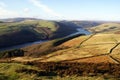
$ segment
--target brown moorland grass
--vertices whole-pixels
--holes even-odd
[[[83,43],[82,45],[86,45],[99,44],[97,45],[101,44],[99,45],[104,44],[112,44],[113,42],[113,44],[117,42],[118,41],[120,41],[120,36],[119,38],[120,35],[118,34],[97,34],[95,35]],[[91,36],[82,36],[77,38],[76,38],[66,42],[59,46],[62,46],[60,47],[65,46],[74,47],[79,45],[81,42],[85,40],[89,37]]]
[[[108,54],[111,48],[115,46],[115,44],[108,44],[104,45],[105,44],[101,45],[94,45],[86,46],[82,46],[79,48],[70,48],[58,51],[54,52],[43,57],[40,58],[44,58],[41,60],[46,62],[49,61],[56,61],[69,60],[79,58],[89,57],[94,56],[106,54]]]
[[[53,45],[54,41],[50,41],[46,42],[43,42],[45,43],[33,45],[28,47],[22,48],[25,52],[25,56],[39,57],[46,54],[45,53],[46,51],[47,53],[50,49],[54,47]]]
[[[71,61],[68,60],[67,62],[76,62],[89,63],[118,63],[112,59],[107,55],[103,55],[101,56],[92,57],[86,58],[81,58],[83,59],[79,58],[81,59],[69,60]]]
[[[77,46],[78,45],[83,41],[89,37],[90,36],[81,36],[77,38],[75,38],[66,42],[59,46],[60,47],[66,46],[71,47]]]
[[[120,24],[118,23],[105,23],[91,28],[90,27],[90,31],[95,32],[97,32],[100,33],[98,32],[102,33],[100,32],[105,33],[109,33],[117,31],[120,29]]]
[[[82,44],[85,45],[95,44],[99,44],[112,43],[117,43],[115,42],[120,41],[120,36],[119,38],[120,35],[118,34],[97,34],[95,35],[91,38]]]

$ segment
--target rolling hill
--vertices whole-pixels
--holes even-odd
[[[73,23],[83,28],[89,28],[97,26],[101,24],[105,23],[107,22],[99,21],[70,21]]]
[[[118,51],[119,47],[119,45],[118,47],[120,41],[119,34],[115,35],[117,34],[98,34],[94,35],[86,36],[79,37],[64,43],[58,47],[69,47],[66,49],[58,50],[58,51],[51,53],[48,55],[44,56],[39,60],[42,61],[56,61],[54,62],[59,61],[57,62],[61,61],[64,62],[73,61],[71,62],[76,61],[74,62],[78,61],[82,62],[83,61],[89,62],[89,59],[91,63],[98,62],[98,64],[100,59],[100,62],[104,62],[109,63],[107,62],[114,63],[112,62],[117,63],[119,63],[119,61],[114,58],[115,57],[110,55],[114,54],[115,56],[115,54],[119,55],[113,51],[115,51],[120,52]],[[70,56],[72,57],[69,57]]]
[[[103,62],[107,63],[107,62],[112,63],[119,63],[119,52],[120,34],[118,34],[117,35],[116,30],[119,30],[119,24],[117,23],[107,23],[94,27],[90,28],[96,30],[96,31],[98,30],[102,33],[94,33],[90,35],[84,35],[80,36],[80,35],[73,37],[68,38],[66,37],[59,39],[50,40],[50,41],[42,43],[43,44],[38,44],[30,46],[23,48],[20,49],[24,51],[24,56],[28,57],[32,57],[31,60],[36,60],[36,59],[41,62],[60,62],[68,61],[77,62],[75,61],[82,62],[91,62],[91,63],[95,61],[95,63],[99,63]],[[69,23],[64,24],[56,22],[58,24],[56,25],[64,26],[62,25],[66,25]],[[49,29],[50,28],[52,27],[52,31],[55,31],[56,28],[53,29],[53,27],[49,25]],[[46,21],[43,21],[39,24],[44,23],[44,25]],[[104,33],[104,29],[108,29],[107,33],[106,30]],[[51,23],[47,22],[48,23],[47,25]],[[26,58],[27,59],[22,59],[24,60],[28,59]],[[114,25],[115,28],[113,28]],[[62,28],[65,29],[65,27]],[[98,60],[101,59],[101,61]],[[111,29],[112,26],[112,30]],[[102,60],[103,57],[103,61]],[[16,60],[15,58],[14,60]],[[78,38],[75,38],[76,37]],[[72,57],[69,57],[70,56]]]
[[[120,32],[120,24],[118,23],[105,23],[91,28],[90,27],[90,31],[94,33],[114,33],[119,34]]]
[[[27,20],[39,20],[41,19],[31,18],[7,18],[5,19],[0,19],[0,21],[5,22],[19,22]]]
[[[20,49],[24,51],[25,51],[24,56],[25,57],[21,57],[15,58],[12,60],[19,61],[29,61],[46,62],[77,62],[94,63],[112,63],[119,64],[120,59],[119,56],[119,49],[120,41],[119,34],[95,34],[93,35],[83,36],[79,36],[79,37],[68,40],[56,46],[54,45],[56,41],[55,40],[47,42],[40,44],[34,45],[24,48]],[[60,41],[62,40],[59,40],[56,42]]]
[[[66,25],[62,23],[53,21],[39,20],[26,20],[18,22],[14,22],[8,23],[9,22],[0,23],[0,48],[5,47],[21,44],[29,42],[31,42],[39,40],[51,40],[64,37],[74,33],[77,32],[77,28],[80,28],[77,26],[72,26]]]
[[[93,33],[94,34],[87,35],[79,34],[67,37],[59,38],[52,40],[52,37],[51,40],[40,44],[36,44],[26,47],[18,49],[8,51],[0,52],[0,62],[2,62],[0,70],[5,71],[5,66],[8,66],[8,62],[10,67],[6,70],[11,72],[11,68],[13,72],[14,71],[11,75],[18,74],[13,78],[17,79],[16,76],[20,76],[23,73],[28,76],[30,76],[27,74],[31,74],[36,76],[34,76],[28,77],[31,78],[35,78],[33,79],[40,77],[39,79],[41,79],[43,75],[44,76],[63,76],[61,77],[70,76],[75,76],[73,75],[80,77],[85,76],[87,77],[83,79],[89,79],[87,80],[95,79],[92,77],[99,77],[98,79],[102,80],[107,79],[119,80],[120,72],[120,34],[115,32],[119,30],[119,24],[117,23],[107,23],[91,28],[88,29]],[[55,27],[51,26],[51,22],[42,21],[42,22],[36,24],[38,25],[42,25],[37,27],[39,27],[49,25],[49,28],[52,28],[51,31],[55,31],[60,28],[59,27],[60,26]],[[63,22],[56,22],[57,24],[58,25],[67,27],[68,24],[73,24],[68,22],[64,24]],[[5,74],[1,74],[3,78],[6,74],[10,75],[6,72],[3,73]],[[27,32],[27,35],[31,35],[31,34],[26,31],[24,32]],[[14,67],[13,68],[14,64],[19,68]],[[63,29],[65,29],[65,27],[60,27]],[[21,78],[25,78],[23,75]],[[39,32],[38,29],[34,28]],[[27,66],[31,66],[30,68]],[[94,32],[91,31],[96,31]],[[23,66],[22,68],[20,67]],[[37,75],[34,74],[39,74]],[[10,76],[5,76],[8,77]]]

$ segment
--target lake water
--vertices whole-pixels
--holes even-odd
[[[5,48],[1,48],[0,51],[10,50],[13,49],[17,49],[29,46],[35,44],[39,44],[47,41],[49,40],[45,40],[43,41],[39,40],[39,41],[32,42],[18,45]],[[65,37],[75,36],[73,35],[79,34],[83,34],[87,35],[92,34],[90,32],[84,29],[80,28],[78,28],[76,33],[71,34]]]
[[[10,50],[13,49],[17,49],[29,46],[35,44],[39,44],[43,42],[46,42],[48,40],[42,41],[40,40],[38,41],[27,43],[14,46],[3,48],[0,49],[0,51]]]

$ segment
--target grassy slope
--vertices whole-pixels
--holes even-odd
[[[0,47],[5,47],[18,44],[27,42],[37,40],[41,38],[38,38],[42,35],[40,34],[39,34],[32,29],[33,28],[33,24],[31,24],[27,23],[29,24],[22,22],[18,23],[6,23],[0,24]],[[26,36],[27,35],[29,36]]]
[[[20,72],[16,72],[16,71],[24,68],[25,69],[30,69],[37,70],[37,68],[33,66],[29,66],[17,63],[8,63],[10,64],[6,63],[0,63],[0,80],[32,80],[36,78],[37,78],[36,75],[37,74],[25,73],[21,72],[20,74]]]
[[[54,31],[56,27],[54,22],[46,21],[45,22],[40,20],[41,21],[36,21],[32,20],[30,21],[24,21],[20,22],[6,23],[0,23],[0,35],[12,32],[16,30],[29,29],[33,28],[36,27],[34,28],[39,27],[49,27],[50,25],[50,29],[54,29]],[[38,25],[38,23],[39,23],[39,24]]]
[[[59,50],[46,56],[46,59],[42,60],[45,61],[43,60],[48,61],[54,61],[69,60],[79,58],[81,58],[93,56],[99,55],[108,54],[111,48],[115,46],[116,42],[115,43],[114,39],[117,38],[118,41],[120,41],[119,36],[120,35],[112,34],[107,37],[105,36],[108,34],[98,34],[94,36],[90,39],[85,42],[78,48],[77,48],[81,42],[89,37],[90,36],[84,36],[77,38],[74,39],[64,43],[58,47],[71,47],[66,49],[60,50]],[[111,37],[114,36],[115,38]],[[103,37],[103,41],[102,39]],[[72,57],[69,57],[70,56]]]
[[[52,31],[56,31],[57,27],[56,29],[57,26],[58,25],[53,22],[47,21],[39,21],[39,23],[38,23],[40,27],[47,27],[51,29]]]
[[[61,44],[70,40],[76,37],[81,36],[81,34],[80,34],[73,36],[69,37],[65,37],[63,38],[57,39],[50,41],[39,44],[33,45],[25,48],[21,48],[25,51],[26,51],[25,54],[25,56],[38,57],[49,54],[49,53],[57,51],[57,50],[66,48],[68,47],[59,47],[60,44],[61,46]]]
[[[33,41],[37,40],[42,39],[42,35],[43,36],[47,35],[45,36],[51,35],[57,30],[57,26],[55,22],[47,21],[41,21],[43,20],[37,21],[32,20],[30,21],[15,22],[11,23],[0,23],[0,38],[1,36],[0,40],[1,44],[2,43],[4,42],[1,42],[2,41],[8,42],[5,40],[7,40],[5,36],[9,37],[7,38],[10,39],[14,38],[14,40],[18,40],[17,42],[24,43],[23,41],[19,41],[22,39],[26,40],[25,42],[29,41],[30,40],[31,41]],[[31,37],[32,35],[31,40],[29,38],[27,39],[29,40],[27,40],[23,38],[27,37],[26,38],[30,36],[28,34],[29,34],[30,32]],[[16,36],[20,36],[19,38],[21,39],[16,39]],[[22,37],[25,35],[27,35],[28,35],[29,36]],[[27,33],[27,31],[29,33],[27,34]],[[26,32],[25,34],[24,32],[25,32]]]
[[[26,22],[20,22],[6,23],[1,23],[0,26],[0,35],[7,34],[5,33],[9,33],[23,29],[27,28],[25,29],[27,29],[31,28],[33,24],[37,24],[35,23],[37,22],[33,21],[28,22],[30,21]],[[31,27],[28,27],[29,26]]]
[[[103,24],[96,26],[92,28],[90,28],[90,31],[100,33],[116,33],[120,32],[120,24],[118,23],[106,23],[104,24]]]
[[[101,24],[106,22],[101,22],[97,21],[99,22],[95,21],[71,21],[74,23],[81,26],[81,27],[85,28],[89,28],[100,25]]]
[[[44,30],[38,29],[38,27],[39,25],[36,26],[37,23],[42,21],[22,21],[24,22],[9,23],[1,23],[0,26],[0,47],[4,47],[18,44],[28,42],[42,39],[42,37],[46,32]],[[48,29],[46,27],[47,26],[43,25],[40,27],[45,27],[46,30]],[[55,29],[54,24],[52,25],[50,22],[51,26],[53,26]],[[45,24],[44,22],[43,24]]]

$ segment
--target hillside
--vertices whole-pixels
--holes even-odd
[[[64,43],[58,47],[69,47],[66,49],[59,50],[48,55],[44,56],[39,60],[42,61],[56,61],[54,62],[59,61],[66,62],[70,61],[70,62],[72,61],[77,62],[75,61],[84,62],[88,62],[90,61],[91,63],[98,62],[98,64],[100,59],[100,62],[104,62],[109,63],[107,62],[114,63],[119,63],[119,61],[117,59],[118,58],[119,59],[118,55],[117,57],[113,57],[119,53],[118,49],[119,49],[119,45],[118,47],[120,41],[119,34],[97,34],[95,35],[85,36],[79,37]],[[117,54],[116,52],[117,52],[118,52]],[[72,57],[69,57],[70,56]]]
[[[103,75],[95,76],[88,76],[90,77],[86,76],[85,77],[83,76],[75,76],[77,75],[67,76],[67,78],[64,74],[64,78],[62,75],[62,77],[58,75],[54,72],[48,72],[44,70],[39,69],[39,67],[29,65],[18,63],[1,63],[0,66],[0,72],[1,70],[0,76],[0,80],[86,80],[84,79],[89,80],[94,80],[96,79],[101,80],[105,80],[106,78],[107,77],[102,76]],[[107,79],[112,80],[116,80],[120,78],[109,77],[108,76]],[[58,71],[59,73],[61,72],[59,71]],[[62,74],[63,76],[63,73]]]
[[[73,33],[77,32],[77,30],[78,26],[74,26],[74,27],[67,25],[65,25],[61,23],[53,21],[39,20],[24,20],[26,21],[17,22],[5,23],[7,22],[3,23],[0,23],[0,48],[5,47],[21,44],[35,41],[40,40],[50,40],[64,37]]]
[[[105,63],[109,62],[110,63],[119,63],[119,49],[120,37],[119,39],[120,34],[115,33],[113,32],[119,29],[119,24],[115,23],[106,23],[107,24],[102,24],[102,26],[109,30],[107,32],[102,31],[104,28],[99,28],[101,27],[101,25],[92,28],[90,29],[94,29],[99,30],[103,32],[99,33],[97,33],[85,36],[85,35],[78,35],[69,38],[65,37],[60,39],[57,39],[45,42],[41,44],[38,44],[30,46],[23,48],[20,49],[24,51],[24,56],[27,57],[34,57],[30,59],[32,60],[36,60],[44,62],[63,62],[65,61],[70,62],[68,61],[77,62],[90,62],[91,64],[91,61],[97,63],[105,62]],[[49,29],[50,28],[52,27],[52,31],[55,31],[56,28],[55,27],[53,28],[50,24],[50,22],[46,22],[48,23],[45,25],[49,25]],[[67,24],[62,24],[57,22],[56,21],[57,25],[61,25],[62,26]],[[114,26],[116,26],[116,28],[112,30],[110,28]],[[44,25],[46,21],[43,21],[39,23],[44,23]],[[106,27],[104,25],[108,25],[108,24],[110,25]],[[21,58],[15,58],[15,60],[19,59]],[[23,59],[23,61],[28,59],[26,58],[27,59]],[[98,60],[101,59],[101,61]],[[65,28],[64,26],[63,29]],[[102,60],[103,57],[103,62]],[[58,31],[59,33],[59,30]],[[78,38],[75,38],[76,37]],[[72,57],[69,57],[70,56]]]
[[[24,76],[29,76],[29,74],[36,75],[28,78],[41,79],[49,79],[48,76],[51,78],[56,80],[56,77],[59,76],[61,77],[59,79],[67,80],[68,79],[69,80],[70,77],[77,76],[78,77],[73,77],[77,79],[81,79],[83,78],[80,77],[85,76],[87,77],[82,80],[86,79],[90,80],[93,79],[93,80],[97,78],[97,79],[104,80],[106,79],[111,80],[119,80],[120,72],[120,53],[120,34],[116,33],[114,33],[117,29],[109,30],[109,27],[115,26],[117,26],[117,28],[119,28],[119,25],[115,23],[114,25],[113,24],[110,26],[110,23],[108,23],[109,25],[108,30],[107,32],[96,32],[90,35],[85,35],[81,34],[68,37],[69,36],[62,38],[52,40],[39,44],[32,45],[27,47],[13,50],[1,52],[0,55],[0,62],[4,63],[0,65],[2,70],[4,71],[4,66],[1,65],[5,65],[8,66],[8,62],[10,67],[6,70],[10,71],[12,68],[14,73],[10,74],[9,74],[6,72],[3,73],[5,74],[1,74],[4,79],[5,76],[8,77],[8,78],[13,75],[16,74],[15,78],[14,75],[12,78],[18,79],[18,77],[24,73],[24,74],[25,75],[20,78],[25,78]],[[12,66],[15,64],[18,68]],[[56,29],[52,29],[53,32]],[[102,31],[102,29],[98,29],[100,30]],[[30,68],[27,66],[31,66]],[[65,77],[65,76],[69,76],[69,77]],[[20,67],[23,66],[22,68]],[[41,77],[44,76],[46,77]]]
[[[69,40],[60,44],[56,46],[54,45],[56,41],[51,41],[40,44],[35,45],[24,48],[21,49],[24,51],[25,51],[24,56],[27,56],[22,58],[22,57],[15,58],[12,60],[23,61],[36,61],[36,60],[40,62],[78,62],[95,63],[112,63],[119,64],[120,59],[119,58],[119,49],[120,41],[119,34],[93,34],[95,35],[81,36],[80,36],[76,38]],[[69,57],[70,56],[72,57]]]
[[[0,19],[0,21],[5,22],[19,22],[27,20],[39,20],[41,19],[31,18],[7,18],[5,19]]]
[[[57,77],[55,76],[60,76],[66,80],[67,79],[69,80],[70,77],[66,78],[63,77],[68,76],[72,76],[76,75],[81,79],[82,76],[86,76],[86,79],[90,80],[89,79],[88,77],[92,77],[93,78],[89,78],[94,80],[93,77],[99,77],[100,80],[102,79],[103,80],[107,78],[109,80],[109,79],[118,80],[120,75],[119,73],[120,69],[120,54],[119,56],[120,50],[120,34],[116,34],[110,33],[112,34],[105,33],[101,33],[103,34],[97,33],[99,34],[86,35],[88,36],[83,35],[72,38],[66,40],[65,38],[46,42],[41,44],[34,45],[24,48],[18,49],[20,50],[15,50],[2,53],[0,53],[0,62],[18,63],[32,66],[33,68],[34,66],[38,68],[37,70],[25,68],[19,69],[18,68],[20,74],[21,73],[28,72],[32,74],[40,74],[36,76],[42,78],[42,74],[43,74],[47,77],[50,76],[53,78]],[[18,74],[19,77],[18,71],[17,73],[15,73]],[[10,69],[11,68],[7,69],[10,70]],[[21,77],[24,78],[24,77],[25,76]],[[60,78],[59,78],[60,80],[62,79]],[[54,45],[57,44],[59,45]],[[62,40],[62,44],[61,42]]]
[[[107,22],[97,21],[70,21],[73,23],[83,28],[89,28],[97,26],[101,24],[106,23]]]
[[[114,33],[119,34],[120,32],[120,24],[118,23],[105,23],[91,28],[90,27],[90,31],[94,33]]]

